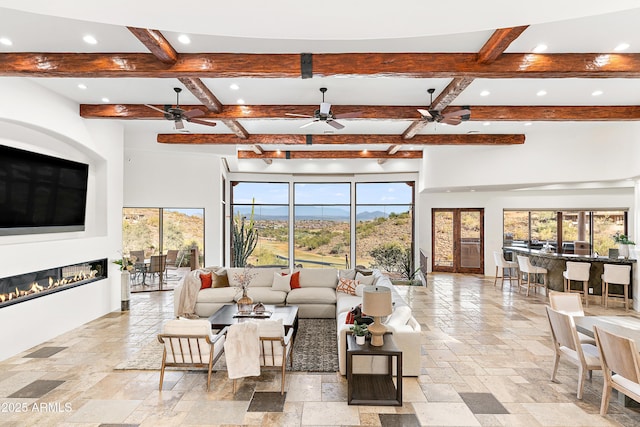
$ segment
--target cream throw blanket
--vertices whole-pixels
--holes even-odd
[[[183,283],[182,291],[179,299],[178,316],[190,319],[197,319],[200,317],[195,314],[195,307],[198,293],[201,288],[201,284],[200,273],[207,273],[212,270],[207,269],[197,269],[188,273],[185,277]]]
[[[228,374],[229,379],[234,379],[260,375],[260,342],[257,323],[253,322],[243,322],[229,326],[224,344],[225,356]]]

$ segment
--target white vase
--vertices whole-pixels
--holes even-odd
[[[365,342],[366,338],[365,336],[356,336],[356,343],[359,345],[364,345],[366,341]]]
[[[625,259],[629,258],[629,245],[627,244],[618,244],[619,250],[619,255],[625,258]]]
[[[121,271],[121,311],[128,311],[130,306],[130,273],[127,271]]]

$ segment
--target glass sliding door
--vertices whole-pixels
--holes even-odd
[[[432,225],[433,271],[484,274],[484,213],[483,209],[432,209]]]

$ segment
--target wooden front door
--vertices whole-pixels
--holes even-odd
[[[467,208],[447,209],[441,209],[433,208],[432,213],[432,246],[433,250],[432,265],[432,271],[462,273],[471,273],[484,274],[484,210]]]

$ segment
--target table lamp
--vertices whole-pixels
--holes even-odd
[[[391,291],[388,287],[382,286],[365,286],[363,294],[363,301],[362,308],[363,314],[374,317],[374,323],[368,326],[368,331],[372,333],[371,346],[383,346],[383,336],[386,331],[386,327],[381,322],[381,317],[391,314],[393,310]]]

